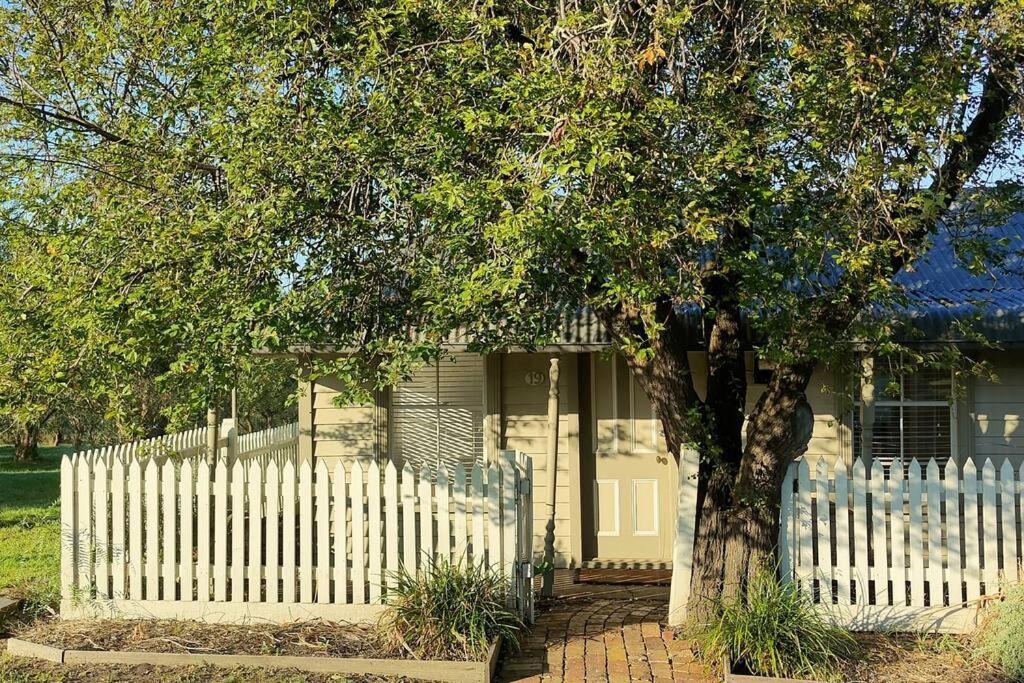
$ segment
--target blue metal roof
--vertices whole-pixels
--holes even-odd
[[[974,274],[962,264],[955,254],[957,236],[954,229],[941,225],[934,238],[932,247],[910,267],[900,272],[894,280],[904,288],[907,300],[898,312],[929,341],[961,341],[964,335],[952,326],[956,320],[993,342],[1024,342],[1024,212],[1015,214],[1004,225],[985,229],[983,234],[993,240],[1005,240],[1006,258],[998,265]]]

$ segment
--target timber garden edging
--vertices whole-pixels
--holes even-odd
[[[490,645],[486,659],[478,661],[418,660],[262,655],[162,653],[129,651],[63,649],[11,637],[7,644],[8,653],[14,656],[29,657],[66,665],[84,664],[179,666],[198,666],[209,665],[228,668],[247,667],[267,669],[293,669],[314,673],[393,675],[450,683],[490,683],[494,676],[501,649],[501,639]]]

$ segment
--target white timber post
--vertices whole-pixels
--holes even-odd
[[[223,435],[225,439],[225,452],[226,460],[229,466],[234,462],[238,454],[238,437],[235,420],[231,418],[225,418],[220,425],[220,431]]]
[[[218,452],[218,416],[216,408],[210,407],[207,412],[207,444],[206,451],[207,463],[211,468],[215,465]]]
[[[873,357],[867,356],[862,359],[861,370],[859,375],[861,403],[860,409],[861,435],[860,453],[865,467],[869,467],[873,456],[872,451],[873,433],[875,418],[875,403],[876,399],[874,361]]]
[[[673,569],[670,592],[668,622],[670,626],[678,626],[683,624],[686,618],[691,586],[693,551],[696,528],[699,455],[698,450],[684,447],[681,451],[678,466],[678,487],[677,506],[673,547]]]
[[[554,591],[554,574],[553,570],[555,533],[557,468],[558,437],[559,427],[559,357],[555,355],[550,359],[547,420],[548,420],[546,479],[546,523],[544,545],[544,565],[546,569],[542,583],[542,596],[552,596]]]

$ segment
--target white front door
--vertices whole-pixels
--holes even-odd
[[[590,534],[591,559],[613,561],[619,560],[666,561],[671,558],[672,526],[676,472],[673,459],[666,451],[659,423],[645,394],[635,381],[621,358],[607,359],[595,354],[591,358],[592,443],[588,455],[594,458],[591,480],[583,496],[590,498],[592,506],[590,525],[585,525],[584,532]]]

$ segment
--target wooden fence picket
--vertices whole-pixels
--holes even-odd
[[[127,552],[125,507],[126,503],[125,485],[127,477],[119,446],[114,455],[111,472],[111,493],[110,498],[112,507],[111,512],[112,541],[111,546],[111,569],[112,589],[110,597],[115,600],[123,600],[126,595],[126,566]]]
[[[471,501],[467,498],[466,483],[466,472],[461,462],[455,465],[452,482],[452,494],[454,503],[453,524],[454,542],[453,551],[455,562],[467,562],[468,545],[467,528],[467,519],[468,505]]]
[[[418,492],[420,531],[418,560],[421,567],[429,567],[433,560],[433,531],[432,524],[433,518],[432,507],[432,489],[430,481],[430,473],[425,464],[420,469]]]
[[[812,492],[810,483],[808,462],[801,459],[798,469],[798,489],[796,513],[797,521],[797,528],[800,534],[805,535],[810,533],[813,525],[812,520]],[[814,547],[812,543],[801,543],[797,554],[796,581],[798,586],[803,590],[813,595],[814,591],[814,564],[813,559]]]
[[[816,467],[815,480],[816,526],[814,534],[817,540],[815,547],[817,552],[816,577],[818,581],[820,600],[830,602],[833,591],[832,584],[832,546],[828,466],[824,458],[819,458]]]
[[[942,484],[940,480],[939,469],[937,463],[933,457],[926,467],[927,487],[928,547],[927,592],[929,606],[939,606],[943,605],[944,585],[942,531],[941,506]]]
[[[483,470],[480,464],[476,462],[472,471],[472,494],[473,506],[471,514],[472,518],[472,562],[482,566],[486,566],[484,534],[484,522],[486,502],[483,479]]]
[[[796,559],[792,553],[798,547],[795,542],[793,526],[794,525],[793,492],[794,479],[796,475],[798,463],[791,463],[788,467],[782,484],[780,508],[780,524],[778,545],[780,550],[780,575],[785,579],[790,581],[794,580]]]
[[[227,583],[228,533],[228,471],[226,460],[218,458],[214,473],[214,600],[219,602],[227,600]]]
[[[194,590],[193,586],[194,570],[193,558],[194,554],[193,536],[194,512],[194,486],[193,469],[191,460],[185,459],[180,465],[179,498],[180,521],[179,530],[179,585],[180,599],[189,602],[193,600]]]
[[[980,584],[981,583],[979,525],[976,467],[973,461],[969,460],[963,466],[964,516],[964,534],[965,564],[964,579],[966,586],[966,598],[969,603],[975,600],[980,596]]]
[[[836,589],[838,604],[843,605],[851,605],[851,583],[852,576],[850,554],[849,497],[847,472],[845,467],[838,466],[835,471],[835,516],[836,538],[836,568],[835,572],[837,588]],[[791,542],[798,543],[797,537]]]
[[[299,574],[300,602],[308,604],[313,601],[314,578],[313,565],[313,544],[314,540],[313,529],[313,501],[312,466],[308,460],[303,460],[299,465],[299,490],[298,495],[299,517]]]
[[[874,597],[877,604],[888,604],[889,594],[889,573],[888,544],[886,536],[886,517],[887,489],[884,469],[880,461],[875,460],[870,470],[871,518],[871,558],[872,562],[870,580],[874,588]]]
[[[197,587],[196,596],[197,601],[206,601],[210,599],[211,583],[211,549],[213,545],[211,535],[211,509],[212,503],[211,470],[206,458],[196,460],[196,541],[197,545],[196,580]]]
[[[905,530],[905,509],[904,466],[901,460],[895,460],[890,467],[890,479],[888,485],[890,496],[891,555],[890,564],[890,574],[892,582],[891,601],[894,606],[907,606],[907,591],[906,587],[907,573],[907,544]]]
[[[131,458],[129,464],[128,485],[129,491],[128,496],[129,510],[128,514],[129,532],[128,557],[129,563],[129,598],[135,600],[141,600],[143,596],[143,534],[142,530],[143,520],[143,488],[141,462],[136,458]]]
[[[389,588],[394,586],[401,562],[399,554],[399,539],[401,531],[399,524],[399,515],[397,470],[393,461],[389,460],[385,467],[385,477],[384,481],[385,501],[386,574],[384,583]]]
[[[97,599],[109,599],[110,545],[108,521],[108,511],[110,507],[110,500],[108,494],[108,471],[105,448],[102,457],[98,458],[94,470],[93,518],[95,522],[94,557],[95,586]]]
[[[451,532],[450,491],[447,471],[444,466],[439,466],[437,470],[435,484],[437,536],[437,555],[442,561],[451,562]]]
[[[347,576],[347,526],[348,508],[346,500],[346,471],[342,461],[338,460],[335,464],[333,482],[334,518],[334,590],[334,603],[348,603]]]
[[[1019,564],[1016,560],[1021,555],[1018,553],[1016,523],[1016,484],[1014,480],[1014,472],[1012,464],[1006,459],[1000,469],[1000,506],[1002,521],[1002,541],[1000,554],[1003,559],[1002,570],[1000,578],[1004,588],[1009,584],[1016,582]]]
[[[867,491],[866,472],[863,461],[858,459],[854,464],[852,480],[853,498],[853,537],[855,564],[854,581],[855,603],[859,605],[866,604],[868,593],[868,583],[870,572],[868,565],[868,521],[866,505],[866,495]]]
[[[76,597],[77,581],[76,571],[77,567],[77,550],[79,546],[77,535],[77,526],[75,519],[77,508],[75,504],[76,486],[75,466],[76,462],[72,456],[66,455],[61,458],[60,477],[60,486],[61,506],[60,515],[61,567],[60,571],[62,600],[71,601]]]
[[[984,559],[983,580],[985,584],[985,594],[994,596],[998,591],[999,574],[998,563],[998,523],[997,525],[995,470],[991,459],[986,459],[982,471],[983,528],[982,539],[984,551]]]
[[[322,604],[330,603],[331,596],[330,585],[331,577],[330,554],[330,487],[329,472],[326,462],[321,459],[317,461],[315,471],[315,494],[317,538],[315,546],[316,554],[316,602]]]
[[[235,460],[231,465],[230,481],[229,485],[231,504],[231,510],[230,573],[230,601],[235,602],[244,602],[246,541],[245,536],[245,463],[241,460]]]
[[[282,469],[282,501],[283,505],[282,524],[282,603],[294,603],[296,599],[296,582],[297,578],[296,561],[297,554],[296,535],[297,516],[296,511],[297,496],[296,489],[296,473],[295,462],[289,458]]]
[[[267,602],[271,604],[280,602],[280,517],[281,483],[278,463],[276,459],[269,459],[266,468],[265,498],[266,516],[265,589]]]
[[[500,500],[500,471],[496,465],[492,463],[487,469],[487,526],[488,530],[487,543],[487,561],[486,566],[493,571],[499,570],[502,564],[501,553]]]
[[[922,497],[921,470],[918,460],[914,459],[909,462],[907,479],[909,496],[909,527],[910,583],[911,589],[910,602],[912,606],[924,607],[925,603],[924,593],[925,577],[923,560],[924,554],[923,546]]]
[[[414,481],[415,477],[410,463],[406,462],[403,467],[401,480],[402,516],[402,563],[406,571],[413,573],[417,567],[416,534],[416,523]]]
[[[963,603],[962,584],[962,569],[960,515],[961,506],[959,488],[959,473],[955,460],[951,458],[947,463],[944,469],[944,476],[945,526],[947,534],[947,577],[949,601],[949,606],[954,607]]]
[[[381,487],[380,469],[377,461],[372,461],[369,467],[367,479],[367,493],[368,565],[369,602],[376,603],[380,601],[382,589],[382,550]]]
[[[91,454],[79,457],[76,469],[77,480],[76,485],[77,511],[75,516],[76,526],[77,590],[79,597],[90,597],[93,586],[93,564],[91,554],[93,548],[92,517],[92,486],[93,482],[92,461]]]
[[[363,475],[363,469],[360,460],[356,459],[352,464],[350,485],[352,517],[352,595],[354,604],[366,604],[366,599],[365,525]]]
[[[178,481],[174,461],[170,458],[166,458],[161,467],[161,480],[163,509],[162,522],[163,535],[162,540],[163,565],[162,574],[162,600],[175,600],[177,583],[177,546],[178,542],[177,513]]]
[[[155,458],[150,458],[146,464],[144,475],[144,502],[146,513],[145,540],[146,545],[145,556],[145,600],[159,600],[160,521],[159,482],[159,468]]]
[[[245,541],[247,554],[246,573],[248,602],[261,602],[261,590],[263,579],[263,565],[262,561],[263,545],[262,524],[263,516],[262,505],[264,500],[263,479],[263,468],[258,460],[252,458],[248,463],[248,527]]]

